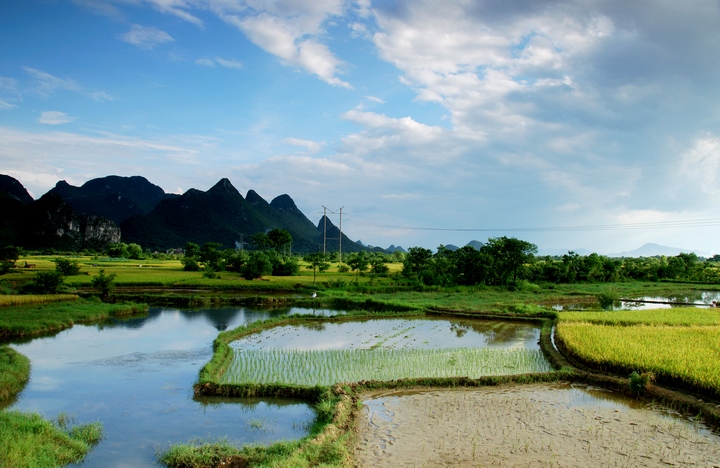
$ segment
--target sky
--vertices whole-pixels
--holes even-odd
[[[626,252],[650,242],[709,254],[720,253],[720,4],[718,0],[517,0],[0,0],[0,172],[18,179],[37,199],[63,179],[76,187],[95,177],[140,175],[171,193],[208,189],[226,177],[244,196],[251,188],[268,201],[287,193],[311,221],[318,222],[324,211],[341,228],[351,239],[377,246],[434,247],[504,236],[533,242],[542,250],[588,250],[602,254]]]

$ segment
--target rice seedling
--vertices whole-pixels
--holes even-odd
[[[387,381],[405,378],[437,378],[463,376],[474,378],[490,376],[554,371],[540,350],[472,348],[442,349],[341,349],[319,350],[292,350],[272,348],[271,349],[235,350],[232,362],[220,379],[221,384],[254,383],[258,384],[279,383],[308,386],[321,385],[332,385],[339,382],[353,382],[365,380]]]

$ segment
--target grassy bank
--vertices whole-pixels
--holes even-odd
[[[72,418],[62,414],[56,421],[49,421],[36,414],[13,411],[1,411],[0,416],[0,447],[2,447],[2,466],[10,468],[39,468],[61,466],[71,463],[81,461],[92,448],[102,437],[102,426],[98,423],[74,425]]]
[[[30,362],[28,358],[7,346],[0,346],[0,401],[7,400],[13,397],[23,389],[29,378],[30,370]]]
[[[135,314],[147,312],[148,307],[143,304],[108,304],[97,301],[79,299],[72,302],[64,302],[22,306],[4,307],[0,308],[0,338],[26,337],[54,332],[70,327],[75,323],[96,321],[111,317]]]

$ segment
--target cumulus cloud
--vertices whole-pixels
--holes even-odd
[[[76,118],[67,115],[66,113],[58,111],[43,111],[40,116],[38,122],[43,124],[50,125],[59,125],[71,122]]]
[[[174,41],[174,39],[166,32],[154,27],[143,26],[134,24],[128,32],[120,36],[121,40],[143,49],[152,49],[156,46]]]

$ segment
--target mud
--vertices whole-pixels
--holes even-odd
[[[610,392],[577,385],[531,385],[479,389],[435,390],[412,393],[390,393],[368,395],[358,426],[357,465],[363,467],[459,467],[482,466],[566,467],[589,466],[630,466],[634,467],[679,466],[720,467],[720,437],[701,425],[666,409],[645,406]]]

